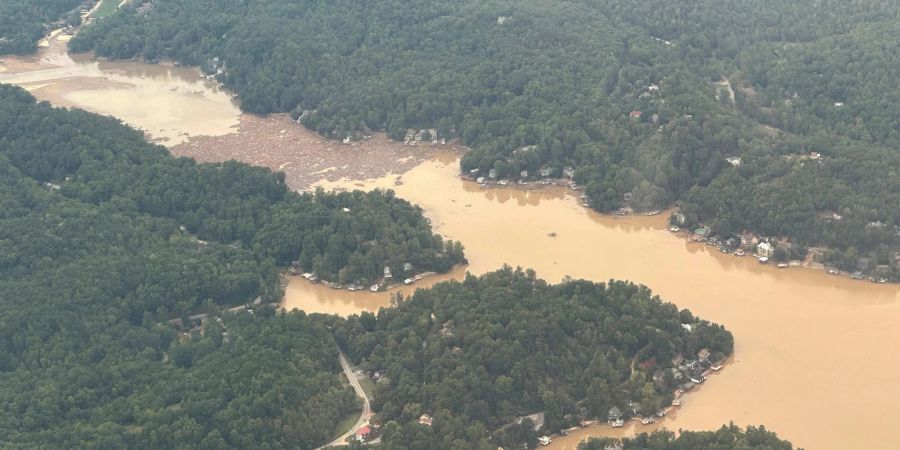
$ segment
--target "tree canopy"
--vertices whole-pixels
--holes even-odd
[[[761,426],[757,427],[749,426],[745,429],[732,424],[722,427],[718,430],[701,432],[681,430],[677,437],[671,431],[656,431],[650,434],[642,433],[633,438],[616,439],[606,438],[593,438],[578,445],[578,450],[605,450],[609,449],[632,450],[694,450],[698,449],[713,450],[793,450],[792,444],[788,441],[778,438],[776,434]]]
[[[520,446],[523,442],[509,433],[494,433],[518,417],[544,411],[546,428],[552,432],[571,425],[573,416],[606,418],[611,406],[627,410],[627,414],[652,415],[671,403],[676,385],[666,376],[679,356],[690,358],[704,348],[713,354],[712,359],[722,360],[733,351],[732,334],[656,297],[645,287],[622,281],[603,283],[570,280],[554,286],[536,278],[533,272],[507,267],[480,277],[469,276],[462,282],[441,283],[428,290],[419,290],[408,299],[398,299],[398,307],[352,317],[335,327],[337,337],[365,369],[380,373],[373,406],[384,429],[384,444],[389,448],[488,448]],[[421,413],[434,416],[433,427],[417,424]]]
[[[495,171],[498,178],[518,178],[525,169],[532,179],[544,169],[558,177],[570,166],[593,208],[606,212],[627,206],[639,210],[660,209],[679,201],[686,213],[723,235],[745,231],[790,238],[802,246],[826,246],[836,250],[834,261],[849,261],[859,254],[896,266],[892,253],[900,249],[900,179],[899,64],[892,44],[900,37],[900,6],[894,2],[818,0],[644,1],[613,0],[452,2],[383,0],[362,5],[352,1],[285,1],[157,0],[133,5],[80,33],[70,47],[116,58],[169,58],[200,66],[240,94],[243,107],[251,112],[292,111],[306,126],[334,139],[382,130],[399,139],[410,129],[433,128],[474,148],[462,159],[462,170]],[[725,158],[741,158],[736,168]],[[843,221],[827,220],[835,212]],[[869,223],[885,224],[873,231]]]

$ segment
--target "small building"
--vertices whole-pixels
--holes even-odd
[[[411,263],[407,262],[403,264],[403,270],[404,272],[408,272],[412,271],[413,267],[413,266]]]
[[[816,160],[820,160],[821,158],[821,154],[817,152],[810,152],[809,157],[809,159]]]
[[[360,442],[364,442],[367,438],[371,432],[371,427],[367,425],[361,427],[356,431],[355,436],[356,440]]]
[[[621,411],[618,407],[614,406],[608,410],[608,421],[612,422],[621,419],[622,415]]]
[[[684,225],[686,220],[686,216],[683,213],[677,212],[673,214],[673,218],[676,223],[680,225]]]
[[[761,258],[771,258],[774,254],[774,247],[767,242],[762,242],[757,245],[756,251],[757,249],[757,256]]]
[[[419,418],[418,423],[422,425],[430,426],[432,425],[433,419],[430,415],[426,414],[422,414]]]
[[[488,178],[492,179],[496,179],[497,178],[497,174],[496,169],[493,169],[493,168],[489,170],[488,174]]]
[[[387,266],[385,266],[383,270],[383,277],[387,279],[388,278],[392,278],[392,276],[390,268]]]
[[[570,167],[567,167],[563,169],[563,176],[566,178],[570,178],[570,179],[574,177],[574,169]]]
[[[741,158],[736,156],[734,156],[726,158],[726,161],[730,164],[735,167],[740,166],[741,162]]]
[[[648,91],[654,92],[658,92],[659,90],[659,86],[655,84],[651,83],[648,87]]]
[[[633,119],[640,119],[642,114],[642,112],[638,110],[635,110],[629,113],[629,117]]]
[[[528,177],[528,170],[523,169],[523,170],[520,171],[520,178],[524,179]]]
[[[540,169],[540,176],[545,178],[550,176],[551,174],[551,169],[547,167],[545,167]]]
[[[710,354],[709,350],[704,348],[699,351],[697,355],[699,361],[705,361],[709,359]]]

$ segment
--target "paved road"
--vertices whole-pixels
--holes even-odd
[[[346,376],[350,382],[357,396],[363,399],[363,408],[359,418],[355,424],[345,433],[333,441],[320,448],[347,445],[346,439],[354,435],[358,429],[367,424],[370,413],[370,401],[365,392],[362,388],[356,376],[353,372],[344,353],[338,348],[340,363]]]

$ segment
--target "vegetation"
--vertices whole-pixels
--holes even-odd
[[[552,432],[571,425],[576,416],[605,417],[613,405],[633,414],[626,406],[633,400],[636,414],[651,415],[671,402],[675,384],[666,375],[679,355],[693,356],[705,347],[719,360],[732,352],[732,335],[720,327],[698,319],[651,294],[648,288],[621,281],[598,283],[571,280],[555,286],[536,279],[534,273],[507,268],[478,277],[468,276],[464,282],[441,283],[428,290],[420,290],[408,299],[398,299],[398,307],[352,317],[334,326],[339,340],[364,367],[385,377],[378,381],[373,406],[383,427],[386,448],[473,448],[520,447],[528,433],[494,432],[521,416],[545,411],[545,426]],[[416,423],[423,412],[435,416],[432,428]],[[690,332],[682,324],[692,324]]]
[[[419,210],[385,192],[299,195],[286,191],[282,175],[232,162],[214,165],[173,158],[162,148],[146,143],[141,134],[111,119],[76,110],[55,109],[17,88],[0,85],[0,308],[4,311],[0,320],[0,430],[5,447],[18,448],[311,448],[328,440],[334,424],[358,407],[352,392],[342,387],[332,334],[322,323],[303,314],[277,315],[272,307],[260,306],[251,311],[225,314],[224,306],[246,304],[257,298],[264,304],[280,300],[276,267],[299,256],[301,265],[312,264],[325,277],[364,277],[395,261],[412,261],[421,268],[446,269],[462,257],[459,245],[446,245],[434,234]],[[204,310],[209,319],[181,336],[168,321]]]
[[[361,9],[352,0],[243,2],[160,0],[139,4],[85,30],[71,44],[76,52],[91,49],[111,58],[170,58],[203,67],[241,95],[243,107],[251,112],[292,111],[306,126],[336,139],[382,129],[398,139],[409,129],[436,128],[442,137],[457,137],[474,149],[462,159],[463,171],[494,169],[498,178],[536,177],[542,168],[559,177],[568,165],[595,209],[608,212],[625,206],[648,211],[681,202],[684,211],[722,236],[747,230],[763,235],[788,237],[802,247],[825,246],[835,250],[827,259],[847,265],[861,255],[896,269],[895,253],[900,249],[900,182],[895,174],[900,165],[899,62],[890,45],[900,39],[900,5],[882,1],[691,0],[686,2],[609,0],[453,2],[383,0]],[[739,168],[726,162],[726,156],[742,158]],[[816,163],[807,159],[812,151],[822,156]],[[843,220],[827,220],[835,211]]]
[[[732,424],[722,427],[716,431],[707,432],[681,431],[677,437],[671,431],[656,431],[649,434],[643,433],[633,438],[616,439],[608,438],[594,438],[582,443],[578,446],[578,450],[604,450],[612,448],[624,450],[693,450],[697,449],[716,450],[792,450],[794,446],[789,442],[778,438],[776,434],[767,430],[762,426],[758,427],[748,426],[745,430]]]
[[[64,16],[63,20],[70,24],[76,25],[80,23],[80,16],[75,9],[83,0],[0,0],[0,55],[9,54],[27,54],[33,52],[36,48],[36,44],[49,28],[49,23],[56,21]]]
[[[533,433],[514,427],[493,432],[519,415],[545,409],[548,428],[559,429],[570,413],[601,414],[607,407],[640,400],[643,415],[670,401],[673,384],[664,374],[675,356],[709,348],[719,359],[733,350],[731,333],[662,302],[646,288],[623,282],[601,284],[575,280],[551,287],[528,272],[509,269],[445,284],[397,301],[399,307],[349,318],[277,312],[269,303],[278,301],[277,266],[299,254],[327,274],[352,274],[358,258],[373,258],[377,269],[394,258],[434,267],[461,259],[461,249],[432,235],[419,211],[386,193],[294,194],[287,191],[280,175],[236,163],[202,164],[175,158],[113,119],[38,103],[22,89],[0,85],[0,310],[0,434],[8,448],[311,448],[332,438],[333,426],[359,407],[353,393],[341,384],[335,346],[339,343],[367,368],[380,368],[388,375],[373,388],[387,448],[495,448],[497,443],[530,443]],[[421,411],[435,414],[434,429],[414,424]],[[257,299],[251,309],[232,307]]]

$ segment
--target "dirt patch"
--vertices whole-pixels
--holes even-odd
[[[462,146],[452,144],[442,145],[425,144],[414,146],[408,146],[389,140],[385,134],[379,133],[363,141],[346,144],[328,139],[296,123],[288,115],[276,114],[263,117],[243,113],[237,132],[221,136],[204,136],[192,137],[185,142],[171,148],[172,154],[194,158],[199,161],[208,162],[235,160],[284,172],[289,186],[297,190],[309,189],[316,182],[346,179],[363,180],[383,177],[393,173],[402,174],[439,153],[449,150],[464,151]]]

